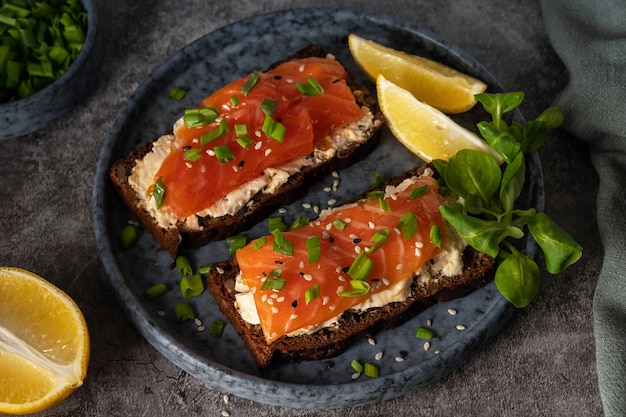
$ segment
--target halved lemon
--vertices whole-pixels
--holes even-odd
[[[350,34],[348,38],[349,49],[358,67],[373,81],[381,74],[387,79],[407,90],[421,101],[426,103],[448,114],[463,113],[471,108],[477,103],[473,95],[483,93],[487,87],[485,83],[477,79],[438,62],[423,57],[410,54],[387,47],[373,41],[362,38],[354,34]]]
[[[426,162],[436,159],[448,160],[461,149],[475,149],[492,155],[498,162],[502,164],[502,157],[490,147],[488,143],[471,131],[458,124],[445,114],[431,106],[420,101],[408,91],[386,79],[383,75],[379,75],[376,82],[379,105],[389,128],[396,138],[409,150]]]
[[[41,411],[57,404],[83,383],[87,371],[90,349],[90,343],[87,326],[82,313],[76,303],[65,293],[54,285],[33,273],[22,269],[9,267],[0,267],[0,413],[17,414],[26,414]]]

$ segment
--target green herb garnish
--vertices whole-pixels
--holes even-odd
[[[177,256],[177,257],[175,261],[176,267],[180,275],[183,277],[191,276],[193,274],[193,270],[188,259],[185,257],[181,255]]]
[[[179,285],[181,293],[184,299],[188,300],[199,295],[204,291],[204,287],[201,275],[199,273],[191,276],[187,276],[182,278]]]
[[[188,109],[184,111],[183,118],[183,122],[187,128],[192,128],[201,127],[210,124],[214,122],[219,115],[219,110],[215,108],[198,108],[196,109]]]
[[[131,224],[126,224],[120,232],[119,236],[123,249],[127,249],[134,244],[137,238],[137,227]]]
[[[349,269],[347,273],[356,280],[365,280],[369,275],[374,265],[374,263],[367,255],[365,251],[361,251],[354,260]]]
[[[410,196],[410,200],[414,200],[423,195],[428,191],[428,185],[421,185],[423,186],[416,187],[411,190]]]
[[[354,279],[356,280],[350,280],[350,284],[352,288],[351,290],[346,290],[341,292],[339,296],[346,297],[360,297],[365,295],[369,292],[371,288],[370,284],[363,280]]]
[[[182,322],[183,322],[195,319],[195,314],[192,308],[189,304],[185,303],[177,303],[174,307],[174,312],[177,319]]]
[[[254,250],[257,250],[264,246],[267,242],[267,238],[263,237],[261,237],[253,242],[252,246]]]
[[[371,378],[375,378],[379,376],[379,369],[376,365],[369,363],[364,363],[364,374],[369,377]]]
[[[320,236],[312,236],[306,239],[306,246],[308,258],[308,263],[313,263],[318,262],[321,258]]]
[[[209,332],[212,337],[216,338],[220,338],[226,325],[225,321],[219,320],[214,320],[211,325],[209,329]]]
[[[273,250],[277,253],[289,256],[294,256],[294,252],[293,243],[288,240],[279,229],[275,229],[270,232],[274,237]]]
[[[430,232],[429,239],[430,237],[430,242],[438,248],[441,248],[441,246],[443,242],[443,237],[440,229],[438,225],[432,225]]]
[[[416,337],[421,339],[430,340],[434,338],[435,336],[435,332],[431,329],[422,327],[418,327],[416,330]]]
[[[279,291],[283,289],[286,283],[285,279],[281,277],[282,275],[282,270],[279,268],[275,268],[277,269],[272,270],[261,286],[261,290],[272,290]]]
[[[218,127],[200,136],[200,141],[201,147],[219,138],[224,136],[228,131],[228,125],[225,119],[222,119],[220,122]]]
[[[237,250],[242,248],[247,244],[247,239],[245,235],[238,235],[230,236],[225,239],[228,249],[229,256],[234,256]]]
[[[262,126],[262,132],[266,134],[270,138],[280,143],[283,142],[286,131],[286,127],[280,123],[276,121],[267,115]]]
[[[147,298],[152,299],[162,295],[166,293],[167,291],[167,287],[166,285],[162,283],[158,283],[158,284],[153,285],[148,288],[145,290],[145,294]]]
[[[517,108],[523,100],[524,94],[520,92],[512,93],[480,94],[475,97],[491,115],[493,120],[479,123],[478,127],[483,138],[505,159],[502,168],[493,157],[481,152],[472,150],[461,150],[447,161],[433,161],[438,171],[442,175],[444,188],[465,199],[464,208],[459,205],[451,207],[442,205],[439,209],[445,219],[469,245],[499,260],[494,282],[500,293],[518,308],[526,307],[534,298],[539,288],[539,269],[536,262],[514,248],[508,239],[520,239],[524,237],[526,228],[542,250],[548,272],[558,274],[579,260],[582,255],[582,248],[579,244],[544,213],[537,213],[533,207],[525,210],[517,209],[513,206],[523,190],[525,179],[525,155],[538,149],[543,145],[548,129],[559,127],[564,119],[559,107],[548,108],[535,119],[522,125],[515,122],[507,123],[503,120],[503,115]]]
[[[271,234],[274,230],[277,230],[283,232],[288,230],[288,228],[284,221],[282,217],[269,217],[267,221],[268,223],[268,228]]]
[[[259,82],[260,78],[258,71],[253,71],[250,75],[248,79],[245,83],[242,88],[242,92],[244,96],[248,96],[248,95],[257,83]]]
[[[219,163],[225,163],[232,160],[235,160],[235,157],[233,153],[231,148],[227,145],[218,145],[213,148],[213,150],[217,159]]]
[[[314,287],[308,288],[305,292],[305,302],[307,305],[314,300],[319,297],[320,293],[320,284],[318,283],[313,286]]]
[[[170,99],[178,101],[182,100],[186,95],[186,90],[185,90],[181,88],[174,88],[169,92],[168,96]]]
[[[289,228],[289,230],[293,230],[303,226],[305,226],[309,224],[309,219],[308,219],[304,217],[299,217],[297,218],[296,218]]]
[[[341,219],[337,218],[336,218],[332,221],[332,225],[337,229],[340,231],[344,231],[348,224],[348,223]]]
[[[160,208],[163,203],[165,197],[166,189],[166,188],[162,181],[162,177],[160,177],[156,182],[153,188],[153,196],[156,202],[157,206],[157,208]]]
[[[385,242],[387,242],[389,235],[389,230],[387,229],[380,229],[372,236],[371,240],[374,244],[375,245],[371,247],[366,250],[366,253],[369,254],[375,251],[381,247]]]
[[[398,223],[397,228],[402,232],[404,240],[408,240],[416,234],[418,230],[418,224],[417,219],[415,215],[412,211],[408,211],[401,217]]]
[[[304,95],[309,96],[323,95],[324,91],[323,87],[320,85],[318,81],[311,77],[307,77],[307,83],[303,83],[297,82],[295,84],[296,88]]]

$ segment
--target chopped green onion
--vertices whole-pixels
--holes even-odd
[[[332,221],[332,225],[339,230],[342,231],[347,227],[348,223],[341,219],[337,218]]]
[[[267,117],[271,117],[276,111],[277,105],[278,104],[277,100],[273,99],[265,98],[262,102],[260,106],[261,109]]]
[[[226,325],[224,321],[220,320],[214,320],[211,325],[209,329],[209,332],[212,337],[216,338],[220,338]]]
[[[179,88],[173,88],[169,93],[168,97],[173,100],[177,100],[178,101],[182,100],[185,96],[187,92],[183,89]]]
[[[260,290],[274,290],[279,291],[283,289],[287,281],[282,277],[282,269],[278,268],[272,270],[263,283]]]
[[[307,77],[307,84],[298,82],[295,83],[297,89],[303,94],[309,96],[313,96],[320,95],[324,93],[324,89],[319,83],[318,81],[311,77]]]
[[[370,187],[371,188],[373,189],[381,187],[384,183],[384,179],[381,174],[377,171],[374,174],[374,178]]]
[[[204,288],[202,278],[200,274],[194,274],[193,276],[187,277],[182,278],[180,282],[180,287],[181,293],[184,299],[188,300],[199,295],[203,292]]]
[[[162,177],[159,177],[159,178],[156,182],[153,189],[153,197],[154,197],[157,204],[157,208],[160,208],[163,203],[165,196],[166,190],[165,186],[162,181]]]
[[[308,219],[304,217],[298,217],[298,218],[294,220],[294,221],[289,228],[289,230],[293,230],[303,226],[305,226],[309,224],[309,219]]]
[[[235,107],[239,105],[240,103],[240,101],[237,95],[232,95],[229,100],[232,106]]]
[[[234,130],[236,135],[239,136],[245,135],[249,133],[248,125],[246,124],[235,124],[234,126]]]
[[[436,247],[440,248],[442,244],[443,238],[443,237],[439,228],[438,225],[434,225],[431,227],[430,234],[430,240]]]
[[[242,248],[247,244],[247,239],[245,235],[238,234],[240,235],[230,236],[225,239],[228,246],[228,250],[229,256],[234,256],[237,250]]]
[[[244,135],[237,138],[236,137],[236,141],[242,148],[246,149],[252,145],[256,143],[255,142],[251,137],[247,135]]]
[[[320,293],[320,284],[318,283],[313,286],[314,287],[308,288],[305,292],[305,302],[307,305],[318,297],[319,297]]]
[[[369,199],[384,199],[384,192],[379,190],[375,191],[372,191],[367,193],[366,198]]]
[[[374,244],[375,245],[371,247],[366,250],[366,253],[369,254],[375,251],[381,247],[385,242],[387,242],[389,235],[390,234],[388,229],[383,228],[379,230],[372,236],[371,240]]]
[[[308,263],[313,263],[317,262],[321,259],[320,236],[312,236],[306,239],[306,246],[308,258]]]
[[[428,190],[428,185],[423,185],[412,189],[410,195],[410,200],[413,200],[425,194]]]
[[[342,291],[339,296],[346,297],[352,297],[350,298],[360,297],[369,293],[371,288],[370,284],[365,281],[361,280],[354,280],[349,281],[352,287],[351,290]]]
[[[381,198],[380,200],[379,198],[379,203],[381,210],[383,210],[385,212],[391,212],[391,209],[389,201],[383,198]]]
[[[192,308],[189,304],[185,303],[177,303],[174,307],[174,312],[177,319],[182,322],[188,321],[194,319],[195,315]]]
[[[213,267],[214,265],[211,263],[202,265],[198,268],[198,272],[203,275],[207,275]]]
[[[185,256],[179,255],[176,259],[175,261],[177,269],[178,270],[180,275],[184,277],[191,276],[193,273],[193,271],[189,261]]]
[[[277,253],[289,256],[294,256],[294,251],[293,244],[286,238],[280,230],[274,228],[271,232],[274,237],[273,250]]]
[[[259,82],[260,78],[258,71],[254,70],[250,75],[248,79],[245,83],[242,88],[242,92],[244,96],[248,96],[248,95],[257,83]]]
[[[124,249],[128,249],[136,240],[137,236],[137,231],[135,226],[131,224],[127,224],[120,232],[120,235],[119,235],[122,246]]]
[[[262,128],[262,132],[272,139],[280,143],[283,142],[286,131],[285,126],[271,118],[270,116],[266,116]]]
[[[268,228],[271,234],[274,230],[278,230],[282,232],[287,231],[288,228],[284,221],[282,217],[269,217],[267,221],[268,221]]]
[[[379,370],[377,366],[373,364],[369,363],[365,363],[364,366],[364,374],[369,377],[374,378],[378,377],[379,375]]]
[[[416,337],[421,339],[430,340],[434,338],[436,336],[434,331],[431,329],[422,327],[418,327],[416,330]]]
[[[218,127],[200,136],[200,141],[201,147],[225,135],[228,131],[228,125],[225,119],[222,119],[220,122]]]
[[[405,240],[407,240],[412,237],[416,234],[418,230],[418,226],[417,219],[415,215],[412,211],[407,211],[399,220],[397,226],[402,233]]]
[[[264,246],[267,242],[267,238],[263,237],[261,237],[253,242],[252,246],[254,250],[257,250]]]
[[[374,263],[367,255],[365,251],[361,251],[357,256],[350,267],[347,273],[351,276],[356,280],[365,280],[369,275],[374,265]]]
[[[167,287],[166,285],[162,283],[158,283],[158,284],[153,285],[148,288],[145,290],[145,294],[147,298],[152,299],[162,295],[166,293],[167,291]]]
[[[184,151],[183,155],[183,159],[187,161],[194,162],[200,159],[201,159],[202,155],[201,153],[202,149],[200,148],[192,148],[185,151]]]
[[[226,145],[218,145],[213,148],[216,157],[220,163],[225,163],[227,162],[235,159],[235,157],[230,147]]]
[[[219,110],[215,108],[211,107],[209,108],[205,108],[189,109],[185,110],[183,117],[183,121],[186,127],[191,128],[201,127],[212,123],[216,120],[219,115]]]
[[[354,370],[359,373],[362,373],[364,369],[363,365],[355,359],[351,361],[351,365]]]

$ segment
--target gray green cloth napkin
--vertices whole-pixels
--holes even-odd
[[[570,80],[555,102],[565,113],[565,129],[588,142],[592,160],[600,180],[597,200],[598,224],[604,251],[604,257],[594,298],[593,313],[598,379],[605,416],[626,416],[626,0],[542,0],[544,19],[553,47],[568,68]]]

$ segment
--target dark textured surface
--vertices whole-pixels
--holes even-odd
[[[100,3],[103,54],[97,87],[81,106],[37,134],[0,142],[0,236],[0,264],[23,267],[39,273],[69,293],[84,311],[92,336],[92,357],[85,385],[60,405],[43,415],[125,416],[130,415],[218,415],[225,409],[233,416],[280,415],[416,415],[595,416],[602,415],[596,380],[591,314],[591,303],[601,256],[595,220],[596,177],[589,161],[584,143],[560,131],[541,151],[547,196],[547,211],[584,244],[585,252],[581,262],[558,278],[543,272],[541,293],[530,308],[515,313],[503,331],[465,364],[440,381],[402,397],[371,406],[340,411],[302,411],[263,405],[231,396],[227,405],[221,397],[229,392],[212,389],[175,366],[144,340],[124,314],[99,261],[93,232],[91,210],[92,187],[100,149],[118,113],[135,89],[161,62],[187,44],[213,30],[243,18],[288,7],[335,6],[330,1],[221,2],[127,2],[112,0]],[[489,69],[507,90],[523,90],[528,94],[522,110],[530,118],[550,104],[568,78],[548,41],[537,2],[418,1],[346,1],[342,7],[390,15],[431,31],[460,46]]]

